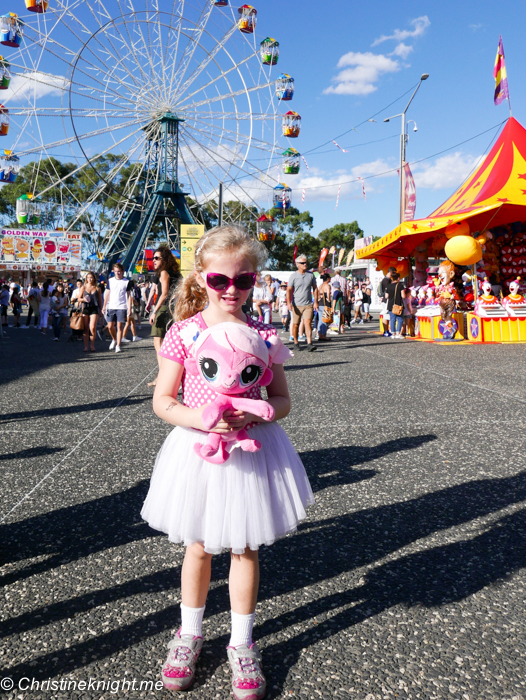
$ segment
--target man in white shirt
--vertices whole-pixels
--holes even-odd
[[[103,313],[108,324],[108,330],[112,338],[109,348],[111,350],[115,349],[116,353],[121,352],[121,342],[131,342],[128,340],[123,339],[123,329],[126,322],[128,303],[128,287],[129,281],[123,278],[124,272],[123,264],[117,263],[113,266],[114,277],[109,279],[107,288],[104,294]]]

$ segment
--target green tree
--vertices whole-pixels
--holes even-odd
[[[294,245],[298,245],[298,250],[307,255],[309,265],[313,265],[317,255],[319,255],[317,240],[309,232],[313,227],[313,218],[309,211],[301,212],[297,208],[291,207],[286,211],[285,218],[281,209],[271,209],[267,213],[275,219],[274,227],[277,234],[274,241],[266,243],[269,253],[268,269],[281,270],[290,270],[295,269],[293,258]]]
[[[323,230],[319,233],[318,238],[320,250],[325,247],[330,248],[334,245],[337,249],[344,248],[348,251],[354,248],[354,243],[355,237],[359,238],[363,236],[364,232],[359,226],[357,220],[350,223],[341,223],[329,228]]]

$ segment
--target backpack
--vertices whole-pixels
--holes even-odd
[[[133,292],[134,300],[138,303],[140,303],[141,299],[141,290],[136,284],[133,290]]]

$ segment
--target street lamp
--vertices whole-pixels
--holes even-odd
[[[429,74],[425,73],[422,74],[418,84],[410,99],[402,113],[384,119],[384,122],[388,122],[392,119],[399,117],[402,117],[402,123],[400,145],[400,182],[399,186],[400,206],[400,223],[402,223],[404,218],[404,203],[403,180],[403,169],[405,161],[405,150],[407,138],[406,131],[406,113],[410,105],[419,89],[422,82],[428,79]],[[412,122],[415,124],[414,131],[417,131],[416,123]]]

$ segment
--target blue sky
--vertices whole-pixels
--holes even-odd
[[[296,94],[292,105],[302,115],[302,131],[296,147],[306,154],[309,171],[303,166],[299,176],[285,178],[293,190],[293,204],[312,211],[316,232],[337,223],[357,220],[368,235],[383,235],[398,224],[398,183],[396,173],[365,180],[366,202],[359,183],[343,185],[337,211],[335,207],[338,185],[322,186],[364,177],[398,167],[401,118],[385,124],[382,119],[402,111],[409,98],[409,94],[375,117],[376,123],[367,122],[344,136],[336,137],[381,110],[415,85],[422,73],[429,72],[406,116],[417,121],[417,133],[409,123],[408,162],[417,161],[454,146],[500,123],[508,117],[507,102],[497,107],[493,104],[494,81],[492,74],[499,37],[502,33],[514,117],[526,121],[526,96],[520,76],[526,72],[523,33],[526,15],[525,4],[463,1],[343,3],[288,2],[286,13],[278,0],[259,5],[259,30],[264,27],[281,42],[280,66],[296,79]],[[417,191],[417,217],[427,216],[454,191],[489,145],[497,130],[493,129],[482,136],[412,167]],[[321,143],[333,139],[350,151],[344,154],[331,144],[316,149]],[[301,202],[301,188],[306,187],[305,203]],[[367,141],[388,139],[360,147]]]
[[[273,77],[284,71],[294,76],[296,91],[293,101],[279,106],[282,111],[289,107],[302,115],[301,136],[291,144],[306,156],[298,176],[281,176],[293,188],[292,201],[297,208],[310,210],[314,217],[314,234],[336,223],[357,220],[367,235],[381,236],[398,224],[398,183],[396,171],[399,159],[400,118],[384,124],[383,119],[403,110],[421,74],[429,72],[406,116],[417,123],[416,133],[410,121],[407,157],[412,166],[417,192],[417,217],[427,216],[455,190],[488,148],[508,114],[507,102],[496,108],[493,103],[494,82],[492,72],[500,33],[503,38],[514,117],[526,121],[526,96],[519,77],[526,73],[523,31],[526,21],[525,4],[445,0],[361,3],[265,0],[253,0],[258,11],[257,39],[273,35],[280,43],[280,61],[271,72]],[[48,79],[48,94],[40,105],[59,104],[60,89],[53,90],[53,79],[59,87],[66,71],[59,55],[50,53],[46,62],[38,67],[58,77]],[[48,117],[44,122],[44,140],[48,143],[59,137],[61,123]],[[95,154],[108,144],[106,136],[86,142],[87,152]],[[18,149],[32,145],[30,129],[19,135]],[[23,0],[10,0],[10,9],[23,14]],[[118,14],[117,0],[102,0],[109,9]],[[73,37],[58,26],[58,35],[66,44]],[[240,34],[231,38],[234,51],[241,49]],[[82,7],[80,18],[89,23],[88,8]],[[172,2],[159,0],[162,9],[171,10]],[[343,154],[332,142],[333,138],[349,152]],[[338,185],[342,184],[339,205],[335,210]],[[219,26],[222,10],[213,9]],[[359,178],[365,178],[366,201]],[[259,204],[268,207],[268,198],[264,195]],[[5,56],[14,55],[11,50],[2,48]],[[83,79],[90,84],[87,69]]]

